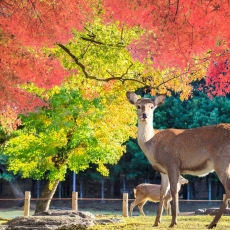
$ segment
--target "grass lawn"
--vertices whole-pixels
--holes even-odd
[[[166,230],[170,230],[173,228],[169,228],[169,226],[171,222],[171,217],[169,216],[163,216],[162,221],[162,223],[157,227],[151,227],[153,226],[154,218],[156,217],[148,216],[139,216],[135,217],[123,218],[124,222],[125,223],[117,223],[116,225],[112,224],[102,225],[95,226],[90,228],[90,230],[142,230],[155,229]],[[204,215],[202,216],[179,216],[178,219],[178,225],[173,229],[181,229],[185,230],[189,229],[194,230],[198,229],[201,230],[207,229],[206,227],[211,221],[213,217],[214,216],[210,216]],[[230,229],[230,216],[222,216],[222,217],[217,226],[214,230],[223,230]]]
[[[123,219],[123,223],[111,224],[101,225],[97,225],[90,228],[88,229],[91,230],[147,230],[149,229],[170,230],[169,226],[171,221],[171,217],[167,216],[163,216],[162,223],[157,227],[152,227],[154,221],[154,217],[150,216],[144,216],[146,217],[141,216],[124,218],[124,217],[117,215],[111,215],[107,216],[101,216],[97,218],[104,218],[102,219],[109,217]],[[203,215],[205,216],[179,216],[178,219],[178,225],[173,229],[178,229],[185,230],[189,229],[194,230],[198,229],[199,230],[203,230],[208,228],[204,227],[209,224],[214,216],[209,216]],[[230,229],[230,216],[222,216],[222,217],[217,226],[214,230],[223,230]],[[2,220],[0,220],[0,224],[6,223],[8,221]]]
[[[146,215],[145,217],[141,216],[139,211],[137,207],[135,208],[133,213],[135,216],[126,218],[121,216],[122,212],[122,205],[121,201],[117,202],[110,201],[106,202],[94,201],[79,201],[79,211],[88,211],[94,214],[98,218],[106,219],[107,218],[112,218],[112,217],[121,219],[124,221],[115,224],[97,225],[88,230],[144,230],[152,229],[161,230],[170,230],[173,228],[169,228],[171,221],[171,216],[162,215],[162,223],[160,223],[158,227],[152,227],[155,219],[158,203],[149,202],[145,205],[144,210]],[[205,202],[198,202],[194,203],[180,202],[180,211],[182,212],[178,217],[178,225],[173,229],[188,230],[186,229],[195,230],[197,229],[202,230],[207,229],[206,225],[210,224],[214,216],[206,215],[189,215],[188,213],[194,212],[199,208],[204,208],[219,207],[220,203],[215,202],[211,203]],[[14,218],[18,216],[23,216],[23,208],[19,208],[15,205],[11,205],[9,203],[4,205],[0,205],[0,224],[6,222],[4,219],[10,219]],[[230,216],[222,216],[215,230],[223,230],[230,229]],[[53,202],[50,209],[71,209],[71,203],[61,202]],[[30,211],[30,215],[33,215],[35,208],[35,203],[32,202]]]
[[[0,209],[0,220],[3,219],[11,219],[19,216],[23,216],[24,215],[24,211],[23,210],[15,209]],[[31,210],[30,213],[30,215],[33,215],[34,214],[34,210]]]
[[[147,230],[149,229],[170,230],[169,226],[171,222],[171,216],[162,216],[162,221],[158,227],[152,227],[156,216],[145,216],[123,217],[120,215],[110,215],[96,214],[97,218],[105,219],[108,218],[118,218],[123,220],[123,222],[114,224],[98,225],[89,228],[89,230]],[[209,224],[213,218],[213,216],[207,215],[196,215],[194,216],[178,216],[178,225],[173,229],[188,230],[186,229],[197,230],[195,229],[203,230],[208,228],[204,227]],[[8,221],[5,219],[11,219],[17,216],[23,216],[23,211],[15,210],[10,210],[6,211],[1,211],[0,214],[2,219],[0,219],[0,224],[6,223]],[[223,230],[230,229],[230,216],[222,216],[215,230]]]

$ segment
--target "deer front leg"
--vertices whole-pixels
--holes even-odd
[[[169,189],[169,182],[168,175],[166,174],[161,173],[161,180],[160,197],[160,201],[158,207],[157,213],[154,225],[152,226],[158,226],[158,225],[161,221],[162,214],[163,210],[163,206],[165,198],[166,195]]]
[[[158,226],[158,225],[161,221],[162,214],[163,210],[163,205],[165,197],[165,195],[161,195],[160,197],[160,201],[158,207],[157,213],[155,221],[154,226]]]
[[[173,226],[177,225],[177,221],[178,205],[178,194],[175,189],[175,191],[172,191],[171,189],[172,197],[172,212],[171,210],[172,214],[172,221],[169,227],[175,227]]]
[[[136,199],[135,201],[131,203],[130,208],[130,217],[132,217],[133,210],[135,206],[139,204],[141,201]]]
[[[179,177],[179,173],[174,173],[176,172],[169,174],[170,188],[171,193],[172,197],[172,211],[171,209],[172,215],[172,219],[171,223],[169,227],[175,227],[173,226],[177,225],[177,219],[178,203],[178,189]]]

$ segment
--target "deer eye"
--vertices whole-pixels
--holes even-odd
[[[141,108],[140,105],[137,105],[137,109],[140,109]]]
[[[154,109],[154,106],[151,106],[151,109]]]

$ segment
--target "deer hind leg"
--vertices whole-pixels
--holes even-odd
[[[144,217],[145,215],[145,214],[143,210],[143,207],[147,201],[148,200],[144,201],[138,204],[138,207],[140,212]]]
[[[225,189],[226,196],[225,197],[220,207],[220,208],[212,221],[208,226],[208,229],[211,229],[216,226],[219,220],[223,214],[228,205],[228,201],[230,198],[230,164],[226,167],[225,168],[222,164],[222,168],[224,168],[227,170],[215,170],[217,174]],[[230,158],[229,161],[227,162],[230,162]]]
[[[170,201],[165,199],[164,202],[164,207],[166,214],[167,215],[171,215],[171,206]]]
[[[169,182],[168,175],[166,174],[162,174],[161,172],[161,180],[160,197],[160,201],[158,207],[156,218],[153,226],[158,226],[158,225],[161,221],[162,214],[163,210],[163,206],[165,198],[166,195],[169,189]]]
[[[167,205],[168,213],[168,215],[171,215],[171,207],[170,200]]]

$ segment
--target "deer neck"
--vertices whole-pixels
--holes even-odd
[[[167,170],[161,165],[157,159],[156,150],[155,150],[158,144],[158,142],[157,138],[154,138],[154,135],[158,133],[158,131],[155,131],[152,126],[152,122],[148,123],[149,122],[139,122],[138,125],[138,143],[141,149],[144,153],[150,163],[156,171],[163,173],[167,173]]]
[[[154,134],[154,130],[152,126],[152,122],[148,122],[140,121],[138,124],[138,143],[140,147],[145,154],[147,154],[149,151],[150,142],[153,141]]]

